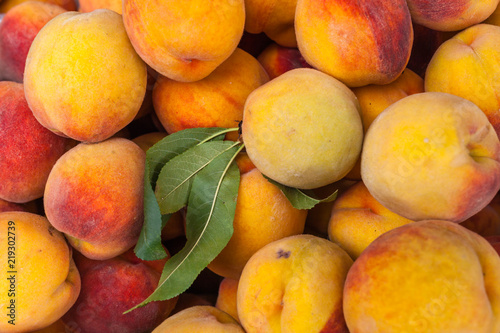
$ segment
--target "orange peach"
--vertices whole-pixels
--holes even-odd
[[[366,134],[361,159],[361,173],[362,179],[372,196],[384,206],[395,213],[412,220],[439,219],[461,222],[483,209],[493,198],[500,188],[500,141],[493,127],[479,107],[464,98],[449,94],[437,92],[425,92],[408,96],[392,104],[373,121]]]
[[[145,95],[147,80],[147,70],[146,65],[133,49],[124,27],[121,15],[109,9],[99,9],[90,13],[68,12],[59,15],[46,24],[35,38],[30,48],[26,62],[24,81],[26,98],[35,116],[42,125],[59,134],[84,142],[98,142],[109,138],[130,123],[138,113]]]
[[[389,210],[379,203],[370,193],[362,181],[360,181],[347,190],[334,201],[328,227],[328,236],[331,241],[340,245],[354,260],[359,257],[363,250],[378,237],[384,233],[397,227],[413,222]]]
[[[155,290],[158,285],[163,267],[169,257],[155,261],[144,261],[136,257],[132,248],[121,255],[105,260],[91,260],[75,252],[75,261],[81,276],[81,292],[75,303],[62,318],[66,326],[72,332],[84,333],[107,332],[149,332],[157,326],[171,313],[177,302],[177,297],[168,300],[149,303],[126,314],[123,313],[143,301]]]
[[[245,332],[239,324],[228,314],[213,306],[204,306],[200,305],[187,308],[169,317],[160,325],[153,330],[152,333],[179,333],[202,332],[227,333],[243,333]]]
[[[46,216],[55,228],[64,233],[73,247],[90,259],[102,260],[111,258],[125,252],[137,242],[143,221],[143,189],[145,152],[129,139],[113,138],[94,144],[80,143],[62,156],[56,163],[50,173],[44,193],[44,205]]]
[[[215,305],[217,308],[227,313],[239,322],[237,310],[237,290],[239,281],[234,279],[224,278],[221,282],[219,288]]]
[[[283,1],[273,0],[245,0],[245,31],[256,34],[264,32],[271,40],[285,47],[297,47],[294,25],[296,4],[298,0],[287,0]]]
[[[295,15],[295,25],[298,47],[305,60],[314,67],[340,80],[347,85],[351,87],[361,86],[369,84],[386,84],[395,80],[401,73],[407,65],[411,52],[413,37],[413,29],[409,10],[405,0],[396,0],[388,2],[383,0],[361,1],[350,2],[329,0],[298,0]]]
[[[247,333],[260,332],[337,332],[348,333],[343,315],[342,304],[344,282],[347,274],[353,262],[349,255],[337,245],[325,239],[311,235],[303,234],[284,238],[268,244],[253,255],[245,267],[238,284],[237,293],[237,306],[239,320]]]
[[[453,222],[442,220],[427,220],[408,224],[389,231],[372,242],[355,261],[348,273],[345,281],[343,302],[345,319],[350,332],[367,333],[381,332],[388,333],[413,333],[422,332],[431,333],[454,332],[489,333],[500,332],[500,258],[492,247],[484,238]]]
[[[58,136],[42,126],[35,118],[26,101],[22,84],[8,81],[0,81],[0,199],[16,203],[25,203],[33,200],[42,197],[48,176],[54,164],[73,144],[71,140]]]
[[[243,110],[246,99],[251,92],[269,80],[268,74],[257,60],[245,51],[237,48],[232,55],[205,78],[194,82],[179,82],[160,75],[153,90],[153,102],[156,115],[168,133],[173,133],[184,129],[198,127],[225,127],[229,128],[236,127],[243,117]],[[234,140],[238,139],[236,131],[229,138]]]
[[[257,58],[268,74],[271,79],[275,78],[284,73],[292,69],[299,68],[309,68],[311,67],[302,56],[297,47],[285,47],[276,43],[272,43],[259,54]]]
[[[23,79],[26,60],[29,49],[35,36],[46,23],[56,16],[67,11],[58,5],[37,1],[28,1],[22,3],[8,11],[0,23],[0,79],[13,81],[22,83]]]
[[[226,246],[219,254],[207,267],[220,276],[238,279],[246,263],[253,254],[268,243],[285,237],[303,233],[307,211],[294,208],[279,188],[264,178],[258,169],[253,169],[241,175],[235,214],[233,225],[234,230],[231,238]]]
[[[78,0],[78,10],[81,12],[91,12],[97,9],[109,9],[114,11],[118,13],[118,14],[122,14],[122,0]]]
[[[471,101],[481,108],[500,137],[500,97],[500,41],[500,26],[485,24],[478,24],[464,30],[442,44],[434,54],[427,68],[425,76],[425,90],[448,93],[462,97]]]
[[[425,0],[407,0],[411,15],[413,21],[419,24],[435,30],[444,31],[458,31],[479,23],[483,21],[491,15],[499,3],[499,0],[485,0],[479,1],[461,0],[457,1],[435,0],[431,1]]]
[[[4,258],[1,262],[1,269],[4,275],[0,282],[0,288],[4,291],[0,295],[0,304],[3,310],[0,328],[1,333],[20,332],[30,332],[47,327],[59,320],[74,304],[80,292],[81,284],[80,275],[71,255],[71,248],[67,243],[63,235],[54,228],[44,216],[25,212],[2,212],[0,216],[1,229],[0,234],[0,244],[5,251]]]
[[[207,76],[234,52],[243,33],[245,17],[245,9],[243,0],[227,0],[206,1],[202,0],[186,1],[169,0],[160,2],[152,2],[148,0],[124,0],[123,7],[123,20],[129,37],[136,50],[143,60],[160,74],[173,80],[187,82],[197,81]]]
[[[36,0],[38,1],[51,4],[57,5],[63,8],[68,11],[74,11],[78,8],[77,7],[75,0]],[[0,1],[0,13],[6,13],[11,9],[16,6],[20,4],[29,1],[33,1],[31,0],[2,0],[4,1]]]

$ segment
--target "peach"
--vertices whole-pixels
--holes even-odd
[[[364,183],[373,197],[389,210],[410,220],[439,219],[461,222],[483,209],[493,198],[500,188],[500,141],[486,115],[473,103],[463,98],[449,94],[437,92],[425,92],[408,96],[394,103],[382,112],[373,122],[366,133],[361,160],[361,175]]]
[[[233,234],[227,245],[207,267],[220,276],[238,279],[245,265],[252,255],[265,245],[276,240],[293,235],[300,234],[304,231],[304,227],[307,214],[307,210],[301,210],[294,208],[279,188],[265,179],[258,169],[255,168],[241,175],[235,214],[233,222]]]
[[[169,0],[160,2],[153,2],[146,0],[123,0],[123,20],[129,37],[136,50],[143,60],[160,74],[173,80],[185,82],[197,81],[207,76],[233,53],[236,48],[243,33],[245,17],[245,9],[243,0],[227,0],[206,1],[202,0],[182,1]]]
[[[0,323],[0,331],[5,333],[14,332],[29,332],[44,328],[52,324],[61,318],[75,302],[80,292],[81,282],[79,273],[72,258],[71,250],[62,234],[53,228],[47,219],[40,215],[24,212],[2,212],[0,216],[0,222],[2,226],[0,234],[0,243],[5,252],[1,265],[4,276],[0,281],[0,287],[3,291],[0,296],[0,303],[4,311]]]
[[[24,205],[10,202],[0,199],[0,212],[20,211],[27,211]]]
[[[39,330],[33,331],[30,333],[69,333],[66,331],[66,327],[63,322],[62,319],[59,319],[51,325]]]
[[[285,47],[296,47],[297,43],[295,33],[294,25],[297,0],[288,0],[284,1],[272,0],[245,0],[245,31],[256,34],[260,33],[264,33],[273,41]]]
[[[479,24],[458,33],[453,37],[442,44],[434,54],[427,68],[425,76],[425,90],[448,93],[462,97],[471,101],[481,108],[500,136],[500,115],[498,111],[500,107],[500,56],[500,26]]]
[[[68,11],[74,11],[78,8],[77,7],[75,0],[36,0],[38,1],[51,4],[57,5],[63,8]],[[2,0],[4,1],[0,1],[0,13],[6,13],[11,9],[16,6],[20,4],[29,1],[33,1],[31,0]]]
[[[253,255],[245,267],[238,284],[237,297],[238,316],[243,327],[247,333],[261,332],[348,332],[343,316],[342,303],[342,292],[346,275],[353,262],[346,252],[337,245],[325,239],[311,235],[302,234],[285,238],[268,244]]]
[[[234,279],[224,278],[221,282],[219,288],[215,305],[217,308],[227,313],[239,322],[237,310],[237,290],[239,281]]]
[[[54,227],[65,234],[74,248],[90,259],[101,260],[109,259],[125,252],[137,242],[143,224],[143,189],[145,152],[129,139],[113,138],[94,144],[80,143],[62,156],[55,164],[49,175],[44,194],[44,208],[47,217]]]
[[[242,137],[249,157],[256,167],[266,176],[284,185],[305,189],[312,189],[330,184],[343,178],[354,165],[360,154],[363,137],[363,132],[358,101],[352,91],[340,81],[315,69],[307,68],[296,68],[285,73],[254,90],[246,100],[242,125]]]
[[[458,31],[479,23],[483,21],[491,15],[499,3],[499,0],[488,0],[478,1],[462,0],[456,1],[436,0],[432,1],[424,0],[406,0],[411,14],[412,20],[418,24],[425,26],[431,29],[442,31]]]
[[[194,82],[179,82],[163,76],[159,77],[154,87],[153,94],[153,103],[156,114],[161,123],[168,133],[173,133],[184,129],[198,127],[219,127],[228,128],[237,127],[243,116],[244,105],[247,97],[256,88],[269,81],[268,75],[258,61],[252,56],[246,52],[237,48],[232,55],[205,78]],[[238,135],[235,131],[229,138],[236,140]]]
[[[499,4],[493,12],[483,23],[491,24],[495,25],[500,26],[500,2]]]
[[[26,60],[29,49],[35,36],[46,23],[56,16],[67,11],[59,6],[54,4],[37,1],[28,1],[22,3],[8,11],[0,23],[0,79],[18,82],[22,83],[23,79]]]
[[[24,81],[26,98],[35,116],[41,124],[56,133],[84,142],[98,142],[109,138],[130,123],[139,111],[145,95],[147,80],[147,70],[145,64],[133,49],[122,22],[122,16],[113,11],[106,9],[99,9],[89,13],[67,12],[59,15],[46,24],[35,38],[29,50],[25,68]]]
[[[168,220],[167,223],[161,232],[161,239],[164,241],[175,239],[175,238],[185,236],[185,212],[182,210],[172,214]]]
[[[311,68],[311,67],[302,56],[297,47],[285,47],[276,43],[272,43],[259,54],[257,58],[268,74],[271,79],[275,78],[284,73],[292,69],[299,68]]]
[[[343,303],[345,319],[350,332],[366,333],[385,332],[425,332],[429,333],[456,332],[492,333],[500,331],[500,258],[489,243],[480,236],[453,222],[441,220],[426,220],[408,224],[389,231],[372,242],[356,260],[349,271],[345,282]]]
[[[405,68],[408,62],[411,52],[413,37],[413,29],[409,10],[404,0],[396,0],[388,2],[383,0],[361,1],[351,2],[327,0],[298,0],[295,15],[295,26],[298,48],[307,62],[314,67],[338,79],[350,87],[362,86],[369,84],[386,84],[395,80]]]
[[[363,129],[365,134],[374,119],[383,111],[393,103],[407,96],[417,93],[424,92],[424,79],[411,70],[407,68],[402,73],[396,80],[388,84],[382,85],[369,85],[352,89],[360,104]],[[361,180],[360,169],[360,158],[356,164],[346,177],[353,180]]]
[[[243,333],[245,332],[237,322],[228,314],[220,310],[213,306],[204,306],[200,305],[187,308],[169,317],[161,324],[152,331],[152,333],[179,333],[202,332],[225,333]]]
[[[97,9],[109,9],[114,11],[118,13],[118,14],[122,14],[122,0],[78,0],[78,10],[81,12],[91,12]]]
[[[140,147],[145,152],[155,144],[167,136],[167,132],[162,132],[156,131],[158,132],[152,132],[146,133],[132,139],[130,140],[132,141]]]
[[[149,332],[161,323],[170,314],[177,302],[177,297],[168,300],[151,302],[126,314],[123,313],[140,303],[152,293],[158,285],[163,267],[168,258],[155,261],[144,261],[136,257],[132,248],[121,255],[105,260],[91,260],[75,252],[75,261],[81,275],[81,292],[75,303],[62,318],[66,326],[72,332],[84,333],[107,332]]]
[[[412,221],[392,212],[379,203],[370,193],[362,181],[359,181],[343,193],[334,201],[328,227],[328,235],[329,239],[340,246],[355,260],[369,244],[382,234],[397,227],[404,225]]]
[[[26,101],[22,84],[8,81],[0,81],[0,199],[15,203],[25,203],[43,196],[44,189],[49,173],[56,162],[73,144],[72,140],[61,137],[44,128],[35,118]]]
[[[492,205],[489,204],[477,213],[461,223],[460,224],[464,227],[479,234],[484,237],[496,235],[500,235],[500,212],[495,209]]]

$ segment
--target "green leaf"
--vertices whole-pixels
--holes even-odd
[[[165,258],[167,254],[161,244],[161,237],[162,217],[152,188],[148,180],[149,168],[149,164],[147,160],[145,164],[144,183],[144,223],[137,243],[134,249],[135,254],[141,259],[146,260],[156,260]]]
[[[234,144],[229,149],[220,142],[219,149],[221,153],[195,176],[189,198],[186,219],[186,233],[187,241],[184,248],[167,261],[157,288],[147,299],[127,312],[151,302],[169,299],[179,295],[189,287],[200,273],[220,252],[227,244],[233,233],[233,223],[240,177],[239,169],[233,161],[236,156],[243,147],[241,143]],[[208,143],[205,143],[202,147],[207,147]]]
[[[168,214],[173,213],[186,206],[191,190],[191,186],[193,182],[195,175],[215,159],[226,150],[236,145],[241,145],[241,143],[237,143],[230,141],[213,141],[198,145],[187,150],[183,153],[173,158],[162,168],[157,180],[155,194],[162,214]]]
[[[147,151],[146,158],[150,165],[149,178],[154,189],[156,179],[162,168],[169,160],[196,145],[212,140],[222,140],[227,132],[235,131],[239,129],[233,128],[227,129],[226,128],[197,128],[187,129],[177,132],[168,135],[154,145]]]
[[[299,189],[287,186],[277,182],[265,176],[265,178],[273,184],[277,186],[284,194],[293,206],[297,209],[311,209],[316,205],[323,202],[329,202],[335,200],[339,190],[335,190],[331,195],[323,199],[314,198],[312,193],[308,190],[307,194],[303,191]]]

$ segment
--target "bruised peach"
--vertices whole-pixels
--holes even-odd
[[[145,152],[129,139],[113,138],[94,144],[80,143],[62,156],[54,166],[48,178],[44,194],[44,206],[47,217],[54,227],[65,234],[73,247],[90,259],[102,260],[111,258],[125,252],[137,242],[143,221],[143,189]]]
[[[123,0],[123,21],[129,37],[137,52],[145,62],[160,74],[173,80],[187,82],[197,81],[207,76],[233,53],[236,48],[244,30],[245,12],[243,0],[225,0],[207,1],[203,0],[187,1],[170,0],[159,2],[152,2],[148,0]]]
[[[314,67],[340,80],[347,85],[351,87],[361,86],[369,84],[388,84],[397,78],[405,68],[410,56],[413,38],[413,31],[411,17],[405,0],[386,1],[382,0],[364,1],[306,0],[298,0],[295,15],[295,25],[298,47],[305,60]]]
[[[233,54],[210,74],[206,78],[193,82],[179,82],[163,76],[159,77],[153,91],[153,103],[156,114],[161,123],[168,133],[173,133],[184,129],[198,127],[221,127],[228,128],[237,127],[243,116],[244,105],[247,97],[252,91],[269,80],[267,73],[256,59],[241,49],[236,49]],[[230,138],[236,141],[237,137],[236,132]]]
[[[66,10],[59,6],[54,4],[37,1],[28,1],[22,3],[8,11],[0,23],[0,79],[13,81],[22,83],[23,79],[26,60],[29,49],[36,35],[46,23],[56,16],[66,11]]]
[[[42,197],[48,176],[54,164],[73,144],[72,140],[58,136],[42,126],[35,118],[26,101],[22,84],[8,81],[0,81],[0,199],[16,203],[25,203],[33,200]]]

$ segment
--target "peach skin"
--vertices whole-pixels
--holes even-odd
[[[328,235],[329,239],[344,249],[354,260],[359,257],[365,248],[378,237],[384,233],[397,227],[410,223],[412,221],[392,212],[379,203],[370,193],[362,181],[352,186],[341,195],[334,201],[328,227]]]
[[[75,0],[36,0],[38,1],[51,4],[57,5],[63,8],[68,11],[74,11],[78,8],[77,7]],[[4,1],[0,1],[0,14],[2,13],[6,13],[11,9],[16,6],[22,3],[30,1],[34,1],[32,0],[2,0]]]
[[[67,11],[59,6],[51,3],[36,1],[28,1],[22,3],[10,10],[5,15],[0,23],[0,79],[23,83],[24,70],[27,56],[30,47],[36,35],[46,23],[56,16]]]
[[[123,21],[129,37],[137,52],[145,62],[160,74],[173,80],[185,82],[197,81],[207,76],[234,52],[243,34],[245,17],[245,9],[243,0],[216,0],[212,1],[198,0],[183,1],[169,0],[158,2],[152,2],[148,0],[123,0]]]
[[[303,234],[289,237],[268,244],[253,255],[245,267],[238,284],[237,297],[238,318],[247,333],[260,332],[337,332],[348,333],[344,319],[342,307],[342,297],[345,278],[353,262],[349,255],[337,245],[323,238],[310,235]]]
[[[443,43],[436,51],[430,61],[425,74],[425,90],[448,93],[468,99],[482,109],[497,132],[500,135],[500,92],[500,26],[485,24],[477,24],[458,33]]]
[[[90,13],[68,12],[60,14],[45,25],[35,38],[28,53],[24,76],[25,95],[29,105],[38,121],[45,127],[61,135],[85,142],[98,142],[109,138],[129,124],[137,114],[142,104],[146,92],[147,76],[146,65],[134,50],[123,25],[122,16],[109,9],[99,9]]]
[[[41,125],[34,116],[26,101],[22,84],[8,81],[0,81],[0,199],[16,203],[25,203],[42,197],[48,176],[54,164],[74,144],[73,140],[58,136]]]
[[[47,217],[54,227],[64,233],[74,248],[90,259],[103,260],[117,256],[131,248],[137,242],[143,221],[143,189],[145,152],[129,139],[113,138],[94,144],[80,143],[62,156],[56,163],[50,173],[44,193],[44,207]]]
[[[292,69],[299,68],[312,68],[305,60],[296,47],[285,47],[275,43],[271,43],[258,55],[257,59],[262,65],[271,79],[275,78],[284,73]]]
[[[314,67],[340,80],[350,87],[355,87],[370,84],[386,84],[395,80],[405,68],[408,62],[411,52],[413,37],[413,31],[410,13],[405,0],[386,1],[382,0],[361,1],[313,0],[298,0],[295,15],[295,30],[299,49],[305,60]]]
[[[343,303],[345,319],[350,332],[363,333],[413,333],[422,332],[431,333],[454,332],[491,333],[500,332],[500,258],[492,247],[485,239],[454,222],[442,220],[425,220],[404,225],[387,232],[371,243],[354,263],[349,271],[345,282]]]
[[[461,222],[483,209],[493,198],[500,188],[500,142],[493,127],[479,107],[464,98],[449,94],[437,92],[425,92],[408,96],[392,104],[373,121],[366,134],[361,159],[361,175],[364,183],[373,197],[389,210],[410,220],[439,219]]]
[[[249,94],[258,87],[269,81],[268,75],[257,59],[241,49],[237,48],[228,59],[219,66],[208,76],[195,82],[179,82],[163,76],[159,77],[153,89],[153,103],[155,112],[162,125],[168,133],[173,133],[184,129],[198,127],[223,127],[228,128],[237,127],[243,116],[244,104]],[[227,137],[235,141],[238,135],[236,131]]]
[[[228,278],[224,278],[220,283],[215,305],[219,309],[227,313],[239,322],[237,310],[237,296],[238,280]]]
[[[0,331],[4,333],[17,332],[30,332],[47,327],[59,320],[74,304],[80,292],[81,282],[78,270],[72,258],[72,251],[62,234],[55,229],[46,218],[40,215],[24,212],[2,212],[0,216],[1,231],[0,236],[0,244],[5,251],[4,258],[1,262],[1,267],[4,277],[0,281],[0,287],[3,291],[0,296],[0,304],[3,310],[0,322]]]

